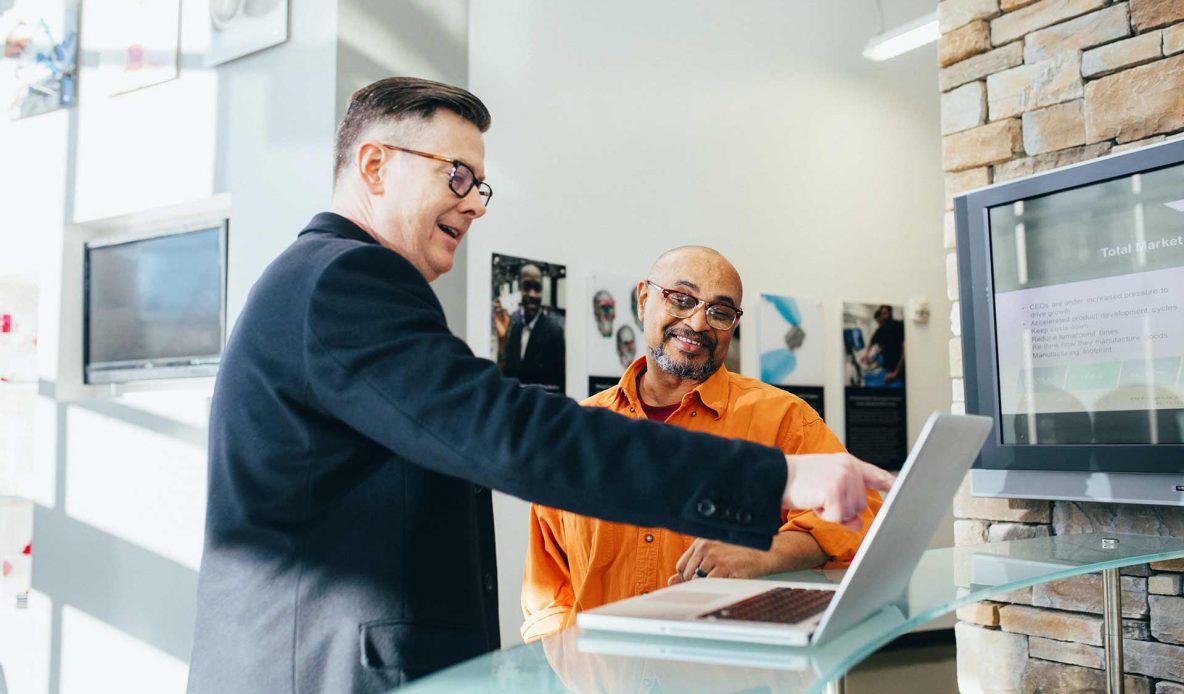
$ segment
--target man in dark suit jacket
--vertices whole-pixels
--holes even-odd
[[[864,507],[863,486],[888,487],[891,477],[850,457],[794,458],[765,447],[628,419],[508,380],[451,333],[429,283],[450,269],[458,243],[489,202],[481,134],[490,123],[482,102],[463,90],[422,80],[392,77],[356,92],[339,130],[333,212],[318,214],[256,282],[229,339],[215,389],[210,422],[209,498],[189,687],[194,694],[248,692],[379,692],[499,646],[490,487],[543,504],[639,525],[661,525],[691,535],[765,548],[778,528],[780,507],[819,508],[822,516],[849,520]]]
[[[501,305],[495,303],[495,323],[499,333],[499,359],[505,375],[519,379],[522,383],[541,385],[550,392],[564,393],[565,389],[565,339],[562,325],[541,307],[543,277],[540,268],[528,262],[519,271],[520,314],[509,322],[508,336],[504,332],[505,321],[496,314]]]

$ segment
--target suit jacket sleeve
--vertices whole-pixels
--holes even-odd
[[[565,336],[563,327],[552,319],[549,323],[549,332],[546,357],[547,363],[545,369],[545,382],[556,385],[560,394],[566,390],[565,378],[566,374]]]
[[[521,362],[521,340],[523,325],[520,321],[512,320],[510,326],[507,340],[505,344],[501,362],[502,369],[505,375],[517,378]]]
[[[415,465],[502,491],[527,500],[617,522],[665,527],[681,533],[767,549],[780,524],[780,497],[787,478],[783,455],[777,449],[629,419],[601,409],[581,408],[575,401],[505,379],[491,361],[474,356],[465,343],[449,333],[441,307],[427,283],[405,259],[379,246],[366,245],[339,252],[323,265],[308,302],[304,347],[310,403]]]

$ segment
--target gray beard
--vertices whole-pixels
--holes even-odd
[[[715,360],[713,353],[709,353],[705,362],[697,367],[687,364],[678,364],[671,360],[664,349],[664,342],[651,349],[651,354],[659,367],[664,371],[676,377],[700,382],[704,381],[718,370],[719,365]]]

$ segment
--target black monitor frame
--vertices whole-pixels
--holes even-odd
[[[988,214],[990,208],[1184,163],[1184,139],[1114,155],[1004,183],[957,196],[954,200],[962,329],[962,343],[966,413],[991,416],[996,424],[974,467],[979,469],[1082,472],[1179,474],[1184,472],[1184,444],[1004,444],[1002,439],[992,267]]]
[[[216,374],[227,339],[227,297],[228,219],[217,219],[153,232],[115,238],[99,238],[86,243],[83,248],[82,363],[83,382],[87,384],[109,384],[153,380],[212,377]],[[206,231],[216,228],[219,242],[219,327],[219,351],[217,355],[187,355],[174,358],[148,359],[92,364],[90,358],[90,268],[89,253],[93,249],[136,243]]]

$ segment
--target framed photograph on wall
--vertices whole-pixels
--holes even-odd
[[[845,443],[849,452],[866,461],[891,470],[899,469],[907,456],[906,343],[903,305],[846,302],[843,306],[841,346],[844,366]]]
[[[566,357],[565,322],[566,266],[548,262],[494,253],[492,257],[491,278],[492,316],[491,325],[491,346],[492,356],[505,375],[519,380],[524,385],[539,385],[551,392],[564,393],[566,389]]]
[[[0,3],[0,7],[8,5],[7,11],[0,11],[0,34],[4,48],[0,55],[0,92],[5,98],[5,109],[13,120],[46,113],[73,105],[76,91],[78,31],[78,0],[16,0],[16,2]]]
[[[219,65],[285,42],[288,37],[288,0],[209,0],[210,42],[205,61],[207,67]]]

